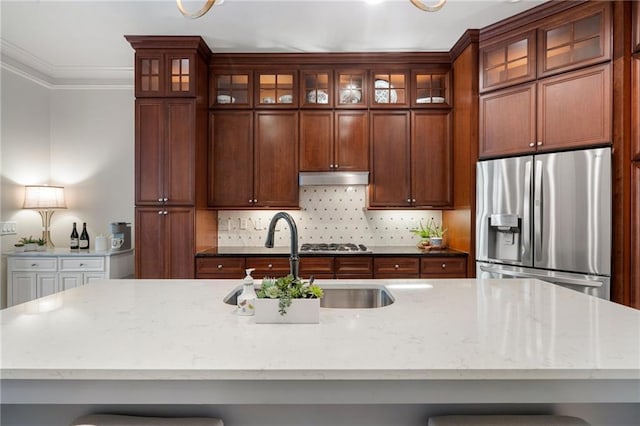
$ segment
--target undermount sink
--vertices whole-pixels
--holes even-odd
[[[394,302],[394,298],[384,286],[368,286],[364,287],[356,286],[332,286],[328,287],[323,287],[323,296],[320,303],[321,307],[328,308],[351,309],[361,309],[378,308],[390,305]],[[224,302],[231,305],[236,305],[238,296],[242,291],[242,287],[233,290],[229,295],[224,298]]]

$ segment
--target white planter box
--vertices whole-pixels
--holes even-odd
[[[288,307],[285,315],[280,315],[279,310],[279,299],[263,299],[255,299],[255,323],[277,323],[300,324],[315,324],[319,323],[319,319],[320,299],[293,299],[290,307]]]

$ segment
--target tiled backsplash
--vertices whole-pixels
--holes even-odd
[[[419,237],[409,231],[418,227],[421,220],[425,226],[432,217],[439,224],[442,216],[440,210],[366,210],[366,186],[305,186],[300,188],[300,210],[289,210],[297,225],[300,243],[311,242],[348,242],[361,243],[371,246],[397,246],[414,245],[419,241]],[[269,223],[276,210],[262,211],[219,211],[219,226],[218,241],[220,247],[250,247],[263,246]],[[278,224],[275,242],[276,246],[288,246],[290,239],[287,223],[281,220]]]

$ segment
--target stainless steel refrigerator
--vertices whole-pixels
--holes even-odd
[[[476,258],[477,276],[481,278],[509,278],[534,277],[606,299],[610,297],[612,209],[611,148],[599,148],[557,153],[551,153],[477,162],[476,237]]]

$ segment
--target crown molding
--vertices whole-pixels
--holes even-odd
[[[95,67],[69,66],[63,67],[55,66],[47,62],[27,51],[5,40],[0,38],[0,65],[2,69],[19,75],[35,83],[52,90],[61,89],[120,89],[133,90],[134,84],[133,67]]]

